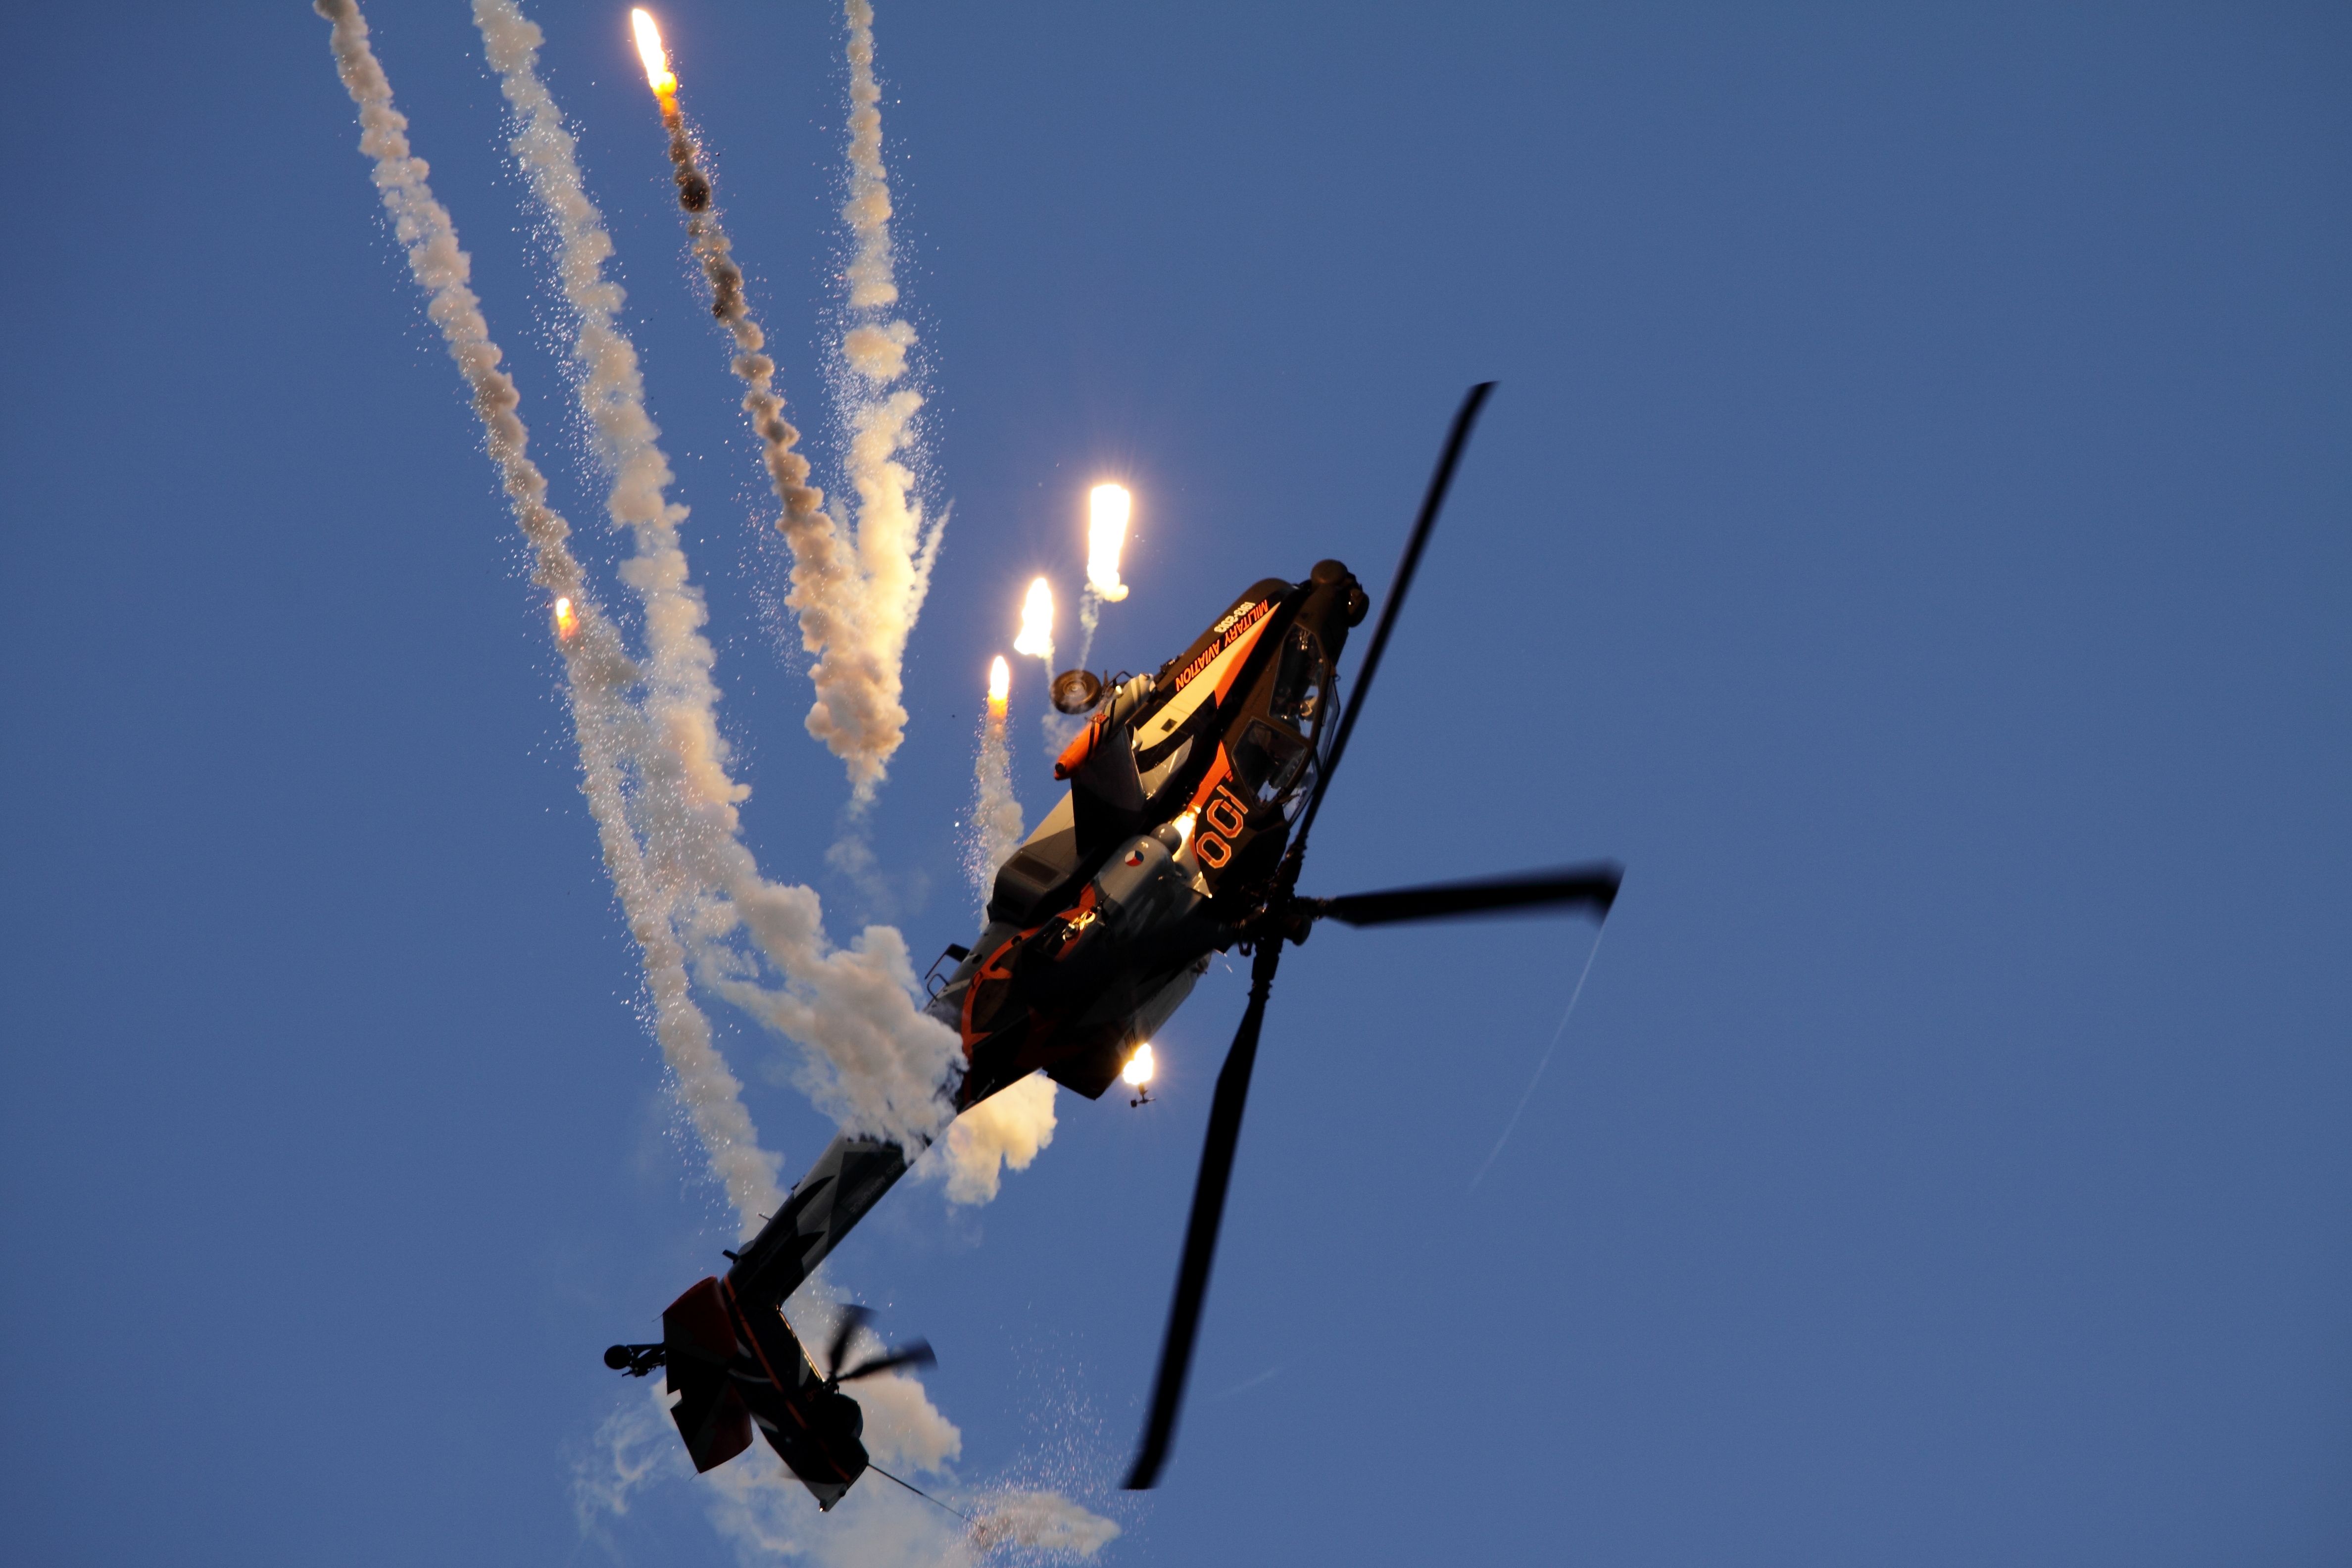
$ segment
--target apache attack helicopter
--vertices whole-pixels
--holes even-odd
[[[1269,578],[1250,585],[1192,645],[1155,671],[1112,683],[1076,669],[1053,680],[1055,707],[1091,718],[1055,766],[1070,791],[998,871],[979,940],[943,955],[957,965],[927,1010],[961,1034],[963,1063],[940,1097],[960,1113],[1034,1071],[1097,1099],[1188,995],[1215,953],[1237,950],[1253,959],[1248,1004],[1218,1079],[1150,1415],[1126,1488],[1151,1488],[1170,1449],[1202,1310],[1270,986],[1286,945],[1303,945],[1319,920],[1362,926],[1546,909],[1581,909],[1605,920],[1622,874],[1610,862],[1505,878],[1331,898],[1296,892],[1308,836],[1348,743],[1475,418],[1494,384],[1474,386],[1456,416],[1345,709],[1334,721],[1339,654],[1370,606],[1366,591],[1342,563],[1323,560],[1299,583]],[[859,1406],[840,1384],[931,1356],[921,1342],[843,1369],[862,1310],[844,1321],[821,1374],[785,1321],[781,1305],[909,1166],[899,1143],[845,1132],[836,1138],[722,1278],[699,1280],[664,1312],[660,1344],[612,1346],[606,1364],[638,1377],[662,1366],[678,1396],[672,1412],[698,1470],[708,1470],[748,1447],[753,1425],[827,1510],[867,1467]]]

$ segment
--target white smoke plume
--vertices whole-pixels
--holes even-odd
[[[945,514],[927,525],[922,501],[913,494],[915,476],[902,458],[916,444],[915,420],[925,398],[910,386],[891,387],[906,378],[916,329],[890,310],[899,300],[890,223],[894,208],[883,158],[878,86],[874,76],[874,14],[869,0],[845,0],[850,92],[847,195],[842,216],[849,226],[852,252],[847,268],[848,317],[838,346],[844,373],[835,378],[838,416],[847,435],[846,471],[856,502],[853,532],[860,580],[857,638],[871,676],[887,686],[888,704],[888,722],[887,758],[905,721],[898,684],[906,647],[925,601],[945,525]],[[870,796],[871,784],[859,778],[852,765],[861,799]]]
[[[657,1384],[613,1412],[574,1465],[572,1494],[582,1533],[607,1539],[643,1490],[655,1484],[690,1485],[698,1492],[714,1525],[746,1565],[787,1560],[866,1568],[925,1568],[973,1560],[961,1545],[962,1521],[875,1477],[861,1484],[830,1514],[822,1514],[804,1488],[762,1446],[702,1477],[696,1477],[666,1409],[669,1391]],[[857,1397],[866,1412],[866,1441],[879,1463],[899,1474],[939,1473],[952,1452],[926,1460],[927,1441],[898,1432],[898,1413],[887,1400],[868,1400],[867,1384],[904,1381],[887,1374],[861,1384]]]
[[[951,1125],[936,1156],[946,1181],[946,1194],[951,1203],[975,1205],[992,1202],[999,1193],[1002,1167],[1024,1171],[1051,1139],[1056,1125],[1056,1083],[1041,1072],[1032,1074],[964,1111]]]
[[[677,531],[687,510],[665,499],[671,472],[646,410],[636,355],[616,317],[623,293],[602,271],[614,248],[600,213],[586,193],[561,114],[535,70],[541,34],[511,0],[475,0],[490,60],[523,123],[513,147],[555,230],[559,282],[581,326],[573,343],[582,406],[595,434],[596,454],[614,477],[607,511],[633,535],[635,552],[620,572],[643,605],[646,647],[642,744],[634,756],[639,785],[632,805],[675,929],[703,983],[808,1048],[799,1084],[845,1126],[897,1139],[916,1153],[938,1133],[948,1114],[937,1093],[960,1056],[954,1033],[915,1009],[913,974],[903,938],[889,927],[871,926],[846,950],[831,946],[814,890],[767,881],[740,836],[739,805],[750,792],[728,773],[729,747],[717,723],[716,653],[703,632],[708,608],[691,580]],[[748,934],[752,952],[733,940]]]
[[[1069,668],[1087,669],[1091,658],[1091,648],[1097,634],[1103,598],[1090,581],[1081,591],[1078,617],[1080,637],[1077,653]],[[1041,725],[1048,748],[1058,755],[1087,724],[1085,716],[1066,716],[1049,708],[1041,717]]]
[[[924,399],[915,391],[879,392],[904,375],[915,331],[883,309],[897,300],[888,230],[889,195],[880,160],[878,91],[872,81],[871,10],[859,0],[851,6],[852,113],[851,195],[844,215],[852,226],[851,321],[842,338],[839,409],[856,514],[808,484],[809,464],[795,449],[800,433],[783,418],[763,331],[750,310],[697,142],[678,106],[675,80],[655,82],[690,246],[712,289],[712,310],[733,339],[732,370],[747,385],[742,405],[751,414],[782,511],[779,524],[794,559],[785,602],[798,620],[816,695],[806,728],[845,763],[856,806],[870,802],[905,734],[902,660],[927,592],[946,516],[927,527],[911,471],[897,458],[912,441],[911,424]]]
[[[889,221],[894,213],[881,152],[879,89],[874,75],[874,14],[870,0],[845,0],[845,14],[848,27],[846,56],[851,68],[850,162],[851,184],[844,217],[850,224],[856,246],[848,274],[853,309],[884,309],[898,300]],[[851,353],[871,360],[875,380],[888,381],[904,369],[904,349],[910,342],[884,328],[871,334],[851,334],[860,344]]]
[[[978,1501],[968,1540],[982,1553],[1005,1547],[1088,1560],[1122,1531],[1116,1522],[1093,1513],[1066,1497],[1052,1491],[1016,1489],[992,1493]]]
[[[1084,668],[1089,664],[1092,645],[1098,628],[1100,607],[1103,601],[1090,582],[1081,593],[1079,613],[1080,638],[1079,648],[1072,668]]]
[[[640,553],[626,574],[646,601],[652,673],[628,660],[616,628],[590,593],[529,447],[515,387],[467,280],[471,264],[410,145],[355,0],[314,0],[327,21],[338,71],[360,112],[362,149],[433,320],[464,377],[531,557],[531,579],[562,607],[556,620],[587,795],[616,891],[641,949],[656,1034],[712,1167],[749,1229],[781,1201],[773,1159],[761,1151],[740,1093],[688,991],[687,951],[674,921],[681,918],[707,960],[749,962],[715,942],[740,921],[799,992],[773,992],[738,979],[731,988],[793,1021],[795,1037],[842,1042],[841,1092],[863,1105],[877,1092],[858,1073],[862,1054],[927,1058],[953,1036],[929,1020],[908,1039],[912,975],[897,932],[872,929],[847,954],[828,950],[813,892],[764,883],[733,833],[734,786],[709,705],[675,700],[709,688],[699,598],[685,580],[674,527],[683,513],[660,499],[668,476],[644,414],[633,353],[610,321],[621,296],[598,272],[611,244],[580,189],[568,139],[530,67],[537,34],[507,0],[482,0],[477,14],[528,130],[518,149],[560,225],[567,296],[582,318],[583,399],[614,475],[613,516],[639,531]],[[772,1536],[754,1497],[816,1535],[815,1561],[866,1563],[971,1561],[965,1538],[904,1505],[894,1516],[867,1487],[827,1521],[777,1466],[734,1465],[715,1478],[722,1524],[743,1544],[793,1550],[794,1535]],[[583,1468],[576,1491],[584,1522],[625,1514],[632,1492],[656,1476],[688,1468],[665,1417],[663,1391],[607,1423],[598,1443],[606,1465]],[[861,1388],[869,1446],[886,1464],[939,1472],[958,1454],[961,1437],[912,1380],[893,1373]],[[624,760],[640,769],[642,802],[664,854],[650,861],[632,823]],[[668,705],[643,711],[629,698],[640,680]],[[901,1113],[884,1084],[874,1126]],[[696,873],[688,882],[661,883],[656,866]],[[920,1115],[936,1126],[935,1100]]]
[[[999,1194],[1002,1169],[1025,1170],[1052,1138],[1056,1123],[1055,1081],[1040,1073],[1027,1077],[961,1114],[924,1169],[943,1175],[950,1202],[968,1205],[985,1204]],[[1006,733],[1010,670],[1001,657],[994,661],[976,766],[976,795],[968,868],[983,910],[992,894],[995,872],[1020,842],[1023,831],[1022,811],[1013,791]]]
[[[764,331],[751,313],[694,135],[681,113],[674,89],[657,94],[690,246],[712,290],[711,312],[729,331],[736,349],[730,366],[747,387],[741,403],[762,443],[763,459],[782,510],[778,523],[793,558],[786,600],[800,626],[816,700],[805,721],[809,731],[843,760],[859,800],[869,798],[902,740],[906,720],[897,660],[883,668],[871,658],[862,635],[867,587],[851,531],[825,510],[824,492],[807,482],[811,465],[796,449],[800,432],[782,416],[782,400],[772,388],[777,365],[764,351]]]
[[[709,1025],[689,994],[685,961],[628,821],[619,758],[634,748],[642,720],[628,697],[640,674],[624,653],[617,631],[592,597],[568,544],[569,524],[548,503],[545,479],[528,456],[528,432],[516,412],[520,399],[468,281],[471,260],[458,244],[452,219],[429,189],[426,163],[412,155],[406,127],[369,42],[369,30],[353,0],[316,0],[315,9],[331,24],[331,43],[340,77],[359,110],[362,152],[373,160],[373,178],[433,320],[466,382],[519,527],[530,551],[532,581],[572,608],[572,631],[559,637],[587,797],[614,885],[641,952],[656,1034],[713,1170],[740,1215],[753,1215],[780,1204],[775,1159],[761,1151],[736,1080],[712,1043]]]
[[[995,874],[1021,841],[1024,832],[1023,812],[1013,787],[1006,731],[1010,671],[1002,657],[994,660],[992,688],[981,725],[975,764],[975,799],[965,866],[982,911],[992,896]],[[993,682],[1003,680],[1008,692],[1001,698]]]
[[[866,1441],[885,1468],[947,1477],[933,1489],[962,1519],[875,1478],[860,1484],[829,1514],[820,1512],[804,1489],[777,1464],[737,1459],[711,1472],[699,1482],[713,1523],[748,1568],[793,1560],[835,1568],[976,1568],[983,1562],[1006,1559],[1091,1560],[1121,1529],[1055,1490],[998,1486],[970,1494],[955,1487],[946,1463],[925,1464],[919,1449],[891,1430],[894,1419],[887,1405],[868,1405],[863,1384],[858,1398],[867,1410]],[[693,1473],[666,1412],[667,1391],[656,1386],[612,1413],[573,1466],[572,1501],[583,1534],[609,1540],[640,1492],[657,1482],[693,1481]]]

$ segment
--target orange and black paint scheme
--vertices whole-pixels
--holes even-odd
[[[1300,584],[1268,578],[1251,585],[1194,643],[1155,672],[1109,688],[1055,770],[1070,792],[1000,871],[978,942],[951,952],[959,964],[927,1009],[961,1036],[963,1070],[941,1089],[944,1111],[961,1111],[1036,1070],[1090,1098],[1100,1098],[1132,1052],[1171,1013],[1254,904],[1250,885],[1272,874],[1315,769],[1315,745],[1331,703],[1334,660],[1368,604],[1362,588],[1340,563],[1323,562]],[[782,1302],[908,1167],[908,1152],[889,1142],[846,1135],[838,1138],[722,1277],[699,1280],[665,1310],[659,1345],[612,1346],[607,1363],[640,1376],[666,1367],[674,1419],[698,1471],[740,1455],[758,1433],[828,1510],[867,1468],[858,1403],[814,1363],[782,1313]]]
[[[958,1104],[967,1107],[1037,1069],[1090,1099],[1102,1095],[1135,1048],[1183,997],[1210,954],[1231,947],[1285,852],[1292,822],[1315,777],[1317,742],[1332,702],[1333,666],[1369,600],[1343,563],[1327,560],[1297,584],[1272,578],[1253,584],[1191,646],[1154,673],[1112,689],[1055,767],[1070,795],[1000,871],[983,934],[941,994],[958,996],[956,1017],[967,1064]]]
[[[1251,957],[1250,999],[1217,1079],[1150,1414],[1127,1487],[1152,1487],[1170,1450],[1201,1314],[1267,998],[1283,952],[1328,918],[1353,927],[1574,909],[1605,919],[1622,874],[1613,862],[1338,898],[1306,898],[1296,891],[1307,843],[1490,384],[1482,384],[1461,405],[1343,711],[1338,708],[1337,661],[1370,601],[1344,563],[1323,560],[1299,583],[1270,578],[1251,584],[1191,646],[1151,673],[1107,680],[1076,670],[1054,679],[1055,705],[1088,721],[1055,764],[1068,794],[997,870],[980,937],[945,951],[956,968],[931,994],[925,1011],[957,1035],[961,1057],[939,1089],[941,1123],[1034,1072],[1097,1099],[1181,1005],[1216,952],[1238,950]],[[698,1469],[741,1453],[755,1427],[826,1509],[867,1468],[859,1408],[840,1384],[929,1353],[924,1346],[842,1369],[853,1324],[835,1335],[822,1375],[783,1316],[782,1303],[906,1171],[921,1148],[846,1131],[835,1138],[722,1278],[699,1280],[666,1311],[661,1344],[611,1347],[606,1363],[637,1376],[667,1365],[677,1423]]]

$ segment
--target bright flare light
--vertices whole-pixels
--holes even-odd
[[[567,597],[558,597],[554,603],[553,611],[556,629],[560,638],[567,639],[573,635],[577,627],[576,615],[572,601]]]
[[[668,67],[665,49],[655,21],[646,10],[637,7],[631,12],[631,20],[638,50],[643,60],[650,87],[659,96],[667,98],[675,93],[677,84],[677,79]]]
[[[1139,1089],[1150,1081],[1155,1067],[1152,1049],[1149,1042],[1139,1045],[1122,1070],[1122,1079],[1129,1085]]]
[[[1108,603],[1124,600],[1129,591],[1119,577],[1119,560],[1132,509],[1131,494],[1125,487],[1115,484],[1095,486],[1089,493],[1088,584],[1098,597]]]
[[[1029,587],[1022,611],[1020,630],[1014,644],[1015,653],[1051,661],[1053,649],[1054,600],[1047,578],[1040,576]]]
[[[1009,664],[1003,657],[998,656],[992,662],[987,696],[990,712],[1002,717],[1008,703],[1011,673]]]

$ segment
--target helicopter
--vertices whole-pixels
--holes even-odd
[[[1154,671],[1114,679],[1075,669],[1054,678],[1054,706],[1087,721],[1054,765],[1069,791],[996,872],[980,937],[942,954],[954,966],[926,1010],[959,1033],[962,1061],[940,1095],[958,1113],[1036,1072],[1097,1100],[1188,996],[1216,954],[1237,951],[1252,960],[1248,1002],[1217,1080],[1148,1419],[1124,1487],[1153,1488],[1173,1444],[1272,982],[1286,947],[1303,945],[1323,920],[1360,927],[1498,913],[1580,910],[1605,921],[1622,882],[1622,867],[1606,861],[1506,877],[1328,898],[1297,892],[1309,834],[1349,742],[1473,427],[1495,384],[1475,385],[1457,411],[1344,710],[1339,707],[1340,654],[1371,606],[1369,593],[1340,561],[1318,562],[1301,582],[1269,577],[1250,584],[1189,647]],[[721,1277],[699,1280],[665,1311],[660,1344],[611,1347],[607,1365],[639,1377],[662,1365],[677,1397],[672,1413],[698,1472],[741,1453],[754,1426],[827,1510],[867,1468],[856,1402],[839,1384],[931,1355],[921,1342],[840,1371],[863,1310],[852,1309],[820,1373],[782,1315],[782,1303],[908,1168],[910,1153],[897,1142],[842,1132]]]

